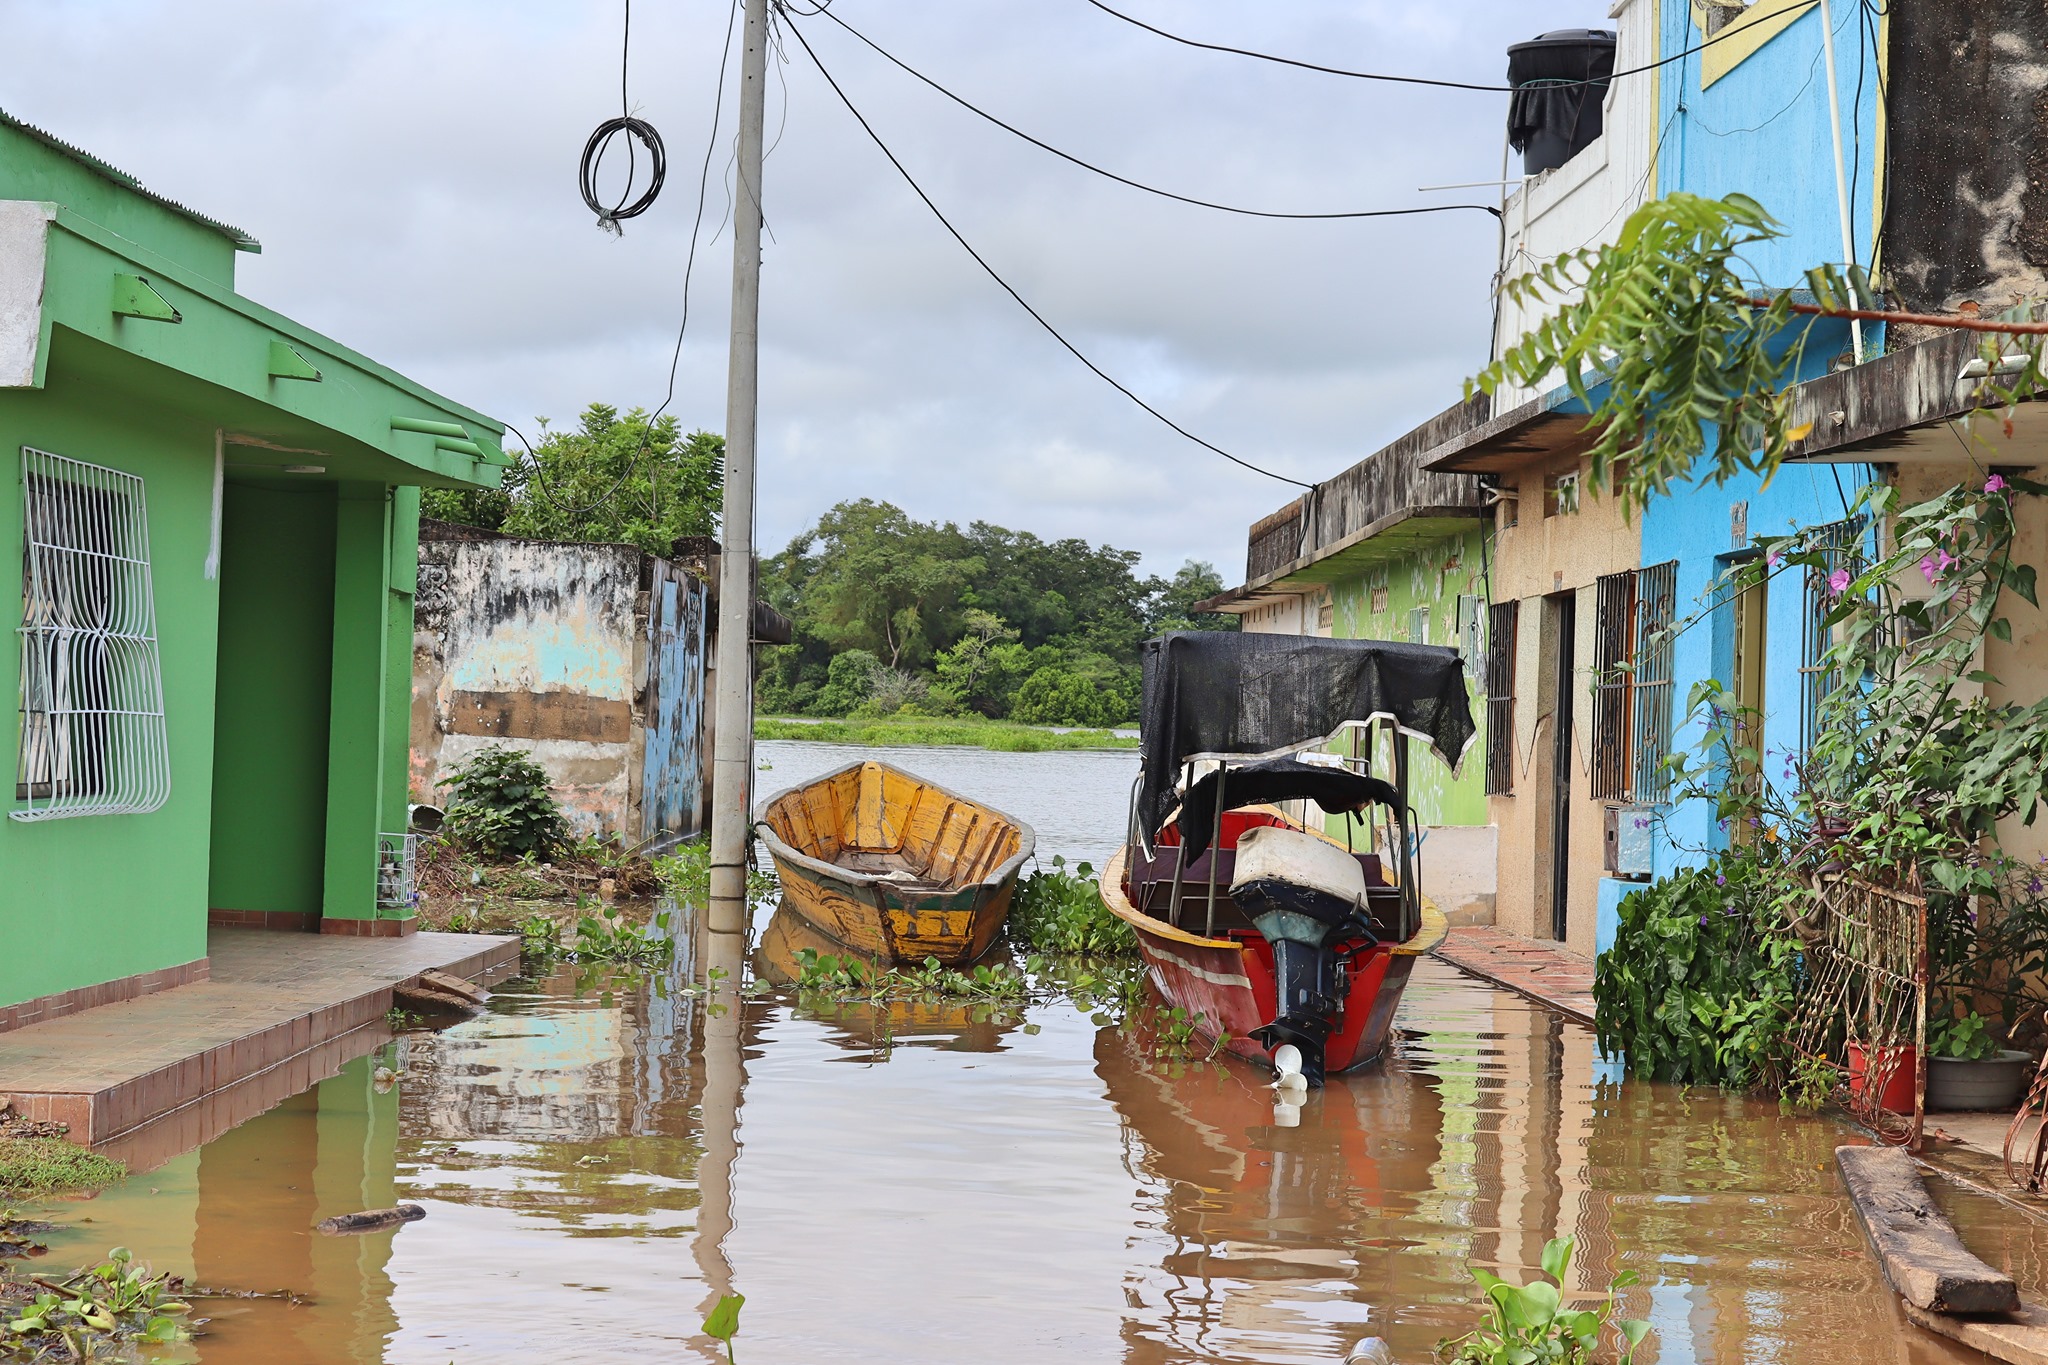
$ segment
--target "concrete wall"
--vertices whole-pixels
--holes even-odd
[[[706,808],[687,789],[700,785],[705,764],[703,680],[711,650],[706,589],[691,573],[628,546],[553,543],[513,539],[444,539],[435,530],[420,545],[420,585],[414,618],[410,782],[414,800],[444,806],[450,794],[436,785],[481,749],[503,743],[527,751],[551,774],[552,788],[576,834],[620,838],[631,846],[654,834],[643,812],[672,834],[695,834]],[[679,617],[656,667],[653,612],[672,597]],[[655,693],[665,685],[677,693],[666,713]],[[657,597],[649,588],[666,577],[676,588]],[[658,808],[642,812],[650,788]]]
[[[1595,653],[1596,581],[1601,575],[1635,567],[1641,562],[1640,524],[1628,521],[1613,502],[1586,496],[1576,511],[1544,516],[1545,481],[1551,475],[1576,469],[1585,478],[1584,461],[1563,457],[1503,477],[1504,488],[1514,493],[1517,524],[1498,528],[1492,562],[1493,599],[1518,601],[1513,742],[1514,793],[1488,798],[1499,847],[1496,924],[1511,932],[1539,938],[1551,938],[1552,842],[1555,813],[1554,728],[1562,707],[1570,707],[1574,742],[1569,760],[1567,946],[1578,952],[1593,952],[1601,875],[1606,801],[1593,799],[1589,762]],[[1567,690],[1560,691],[1556,674],[1558,635],[1550,601],[1566,593],[1574,599],[1573,670]]]

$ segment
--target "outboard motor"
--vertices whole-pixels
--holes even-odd
[[[1231,896],[1274,949],[1277,1017],[1251,1034],[1269,1052],[1291,1043],[1300,1051],[1302,1076],[1310,1085],[1321,1086],[1325,1073],[1325,1046],[1342,1008],[1336,944],[1351,937],[1376,942],[1364,913],[1368,893],[1362,867],[1348,852],[1308,833],[1276,827],[1250,829],[1238,842]]]

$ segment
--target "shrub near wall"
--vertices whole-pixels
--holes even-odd
[[[1782,1079],[1790,1069],[1784,1034],[1792,1012],[1800,945],[1784,928],[1778,895],[1784,872],[1767,856],[1741,851],[1721,855],[1702,867],[1685,870],[1628,895],[1619,906],[1620,923],[1615,945],[1601,958],[1594,988],[1598,1039],[1606,1055],[1623,1057],[1630,1073],[1661,1081],[1750,1089]]]

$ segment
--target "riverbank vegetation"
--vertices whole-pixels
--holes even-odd
[[[755,737],[761,740],[792,740],[870,746],[968,747],[1008,752],[1137,748],[1138,738],[1102,729],[1056,730],[970,715],[944,718],[899,713],[888,716],[819,720],[765,717],[756,720]]]
[[[0,1109],[0,1196],[26,1198],[57,1194],[100,1191],[126,1176],[126,1166],[71,1142],[62,1135],[62,1125],[28,1122]]]
[[[1898,1017],[1911,993],[1880,982],[1913,970],[1884,956],[1910,953],[1923,900],[1936,1019],[1966,1021],[1982,1009],[2015,1044],[2048,1003],[2048,915],[2043,866],[2005,850],[2002,835],[2038,816],[2048,775],[2048,700],[2015,701],[1987,662],[2014,638],[2013,607],[2039,608],[2035,568],[2022,560],[2018,510],[2048,487],[2001,469],[1985,430],[2012,432],[2012,410],[2044,388],[2040,336],[1985,334],[1978,401],[1988,418],[1958,431],[1977,470],[1964,482],[1907,495],[1900,481],[1873,483],[1844,508],[1846,527],[1753,537],[1756,555],[1729,568],[1651,650],[1715,621],[1718,608],[1777,580],[1818,600],[1820,654],[1811,742],[1793,751],[1765,747],[1764,719],[1711,679],[1692,688],[1680,749],[1668,759],[1676,803],[1710,802],[1716,818],[1715,847],[1677,850],[1691,866],[1623,900],[1619,934],[1595,985],[1601,1040],[1633,1069],[1675,1082],[1772,1087],[1813,1100],[1847,1081],[1844,1051],[1914,1034]],[[1672,488],[1773,472],[1809,430],[1796,425],[1790,386],[1805,344],[1790,295],[1747,276],[1746,250],[1779,234],[1754,200],[1677,194],[1637,209],[1613,246],[1570,255],[1505,287],[1509,298],[1562,306],[1475,382],[1540,387],[1559,375],[1590,410],[1592,486],[1635,513]],[[1817,309],[1841,313],[1864,287],[1823,266],[1808,274]],[[1874,983],[1861,1019],[1825,994],[1848,978]],[[1984,1027],[1937,1030],[1947,1044],[1982,1051]],[[2028,676],[2015,691],[2039,695],[2039,677]]]
[[[1193,604],[1222,590],[1215,568],[1190,560],[1170,579],[1138,575],[1138,554],[1071,538],[1055,541],[988,523],[919,522],[889,503],[863,499],[840,503],[761,567],[761,595],[794,623],[794,642],[762,651],[759,705],[763,713],[820,717],[980,717],[1028,724],[1110,728],[1134,722],[1139,702],[1139,645],[1165,629],[1235,629],[1234,617],[1194,614]]]
[[[1137,937],[1129,925],[1112,913],[1103,902],[1092,865],[1082,860],[1070,871],[1064,857],[1053,855],[1049,867],[1041,865],[1020,880],[1014,893],[1007,929],[1013,941],[1037,953],[1066,957],[1136,958]]]

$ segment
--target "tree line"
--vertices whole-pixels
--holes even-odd
[[[1039,724],[1113,726],[1135,720],[1140,702],[1139,645],[1167,629],[1235,629],[1234,616],[1194,614],[1193,605],[1223,589],[1214,566],[1190,559],[1169,578],[1139,574],[1139,554],[1074,538],[1051,540],[989,523],[920,522],[889,502],[864,499],[841,502],[760,567],[759,594],[794,622],[794,642],[761,651],[757,707],[765,714],[827,716],[974,715]],[[667,556],[679,537],[716,534],[723,482],[724,438],[701,430],[685,435],[676,419],[592,403],[572,429],[543,429],[529,460],[513,465],[498,490],[426,490],[424,515],[533,539],[631,544]]]

